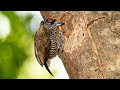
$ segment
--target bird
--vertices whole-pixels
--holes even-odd
[[[50,60],[54,58],[58,53],[60,46],[59,48],[60,44],[59,46],[57,39],[58,35],[57,34],[59,30],[58,31],[58,27],[63,25],[66,23],[60,22],[55,19],[47,18],[49,19],[45,19],[44,21],[41,21],[39,29],[35,32],[34,39],[34,49],[36,58],[38,62],[42,67],[45,66],[45,67],[49,73],[53,76],[54,76],[50,70],[49,68],[50,64]]]

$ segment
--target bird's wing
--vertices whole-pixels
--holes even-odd
[[[37,37],[34,37],[34,50],[36,58],[38,62],[42,67],[43,65],[43,63],[42,62],[39,54],[40,54],[39,46],[38,42],[40,41],[37,41]]]

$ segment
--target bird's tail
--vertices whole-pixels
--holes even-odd
[[[48,67],[47,63],[44,63],[45,67],[50,74],[54,77],[54,76]]]

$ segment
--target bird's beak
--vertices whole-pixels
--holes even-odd
[[[66,23],[61,22],[57,22],[59,23],[56,23],[56,27],[64,25]]]
[[[66,23],[60,22],[56,22],[48,29],[54,29],[65,24]]]

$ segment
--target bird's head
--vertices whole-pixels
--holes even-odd
[[[62,22],[60,22],[55,19],[48,18],[48,20],[47,18],[44,22],[44,25],[45,29],[49,30],[50,29],[54,29],[59,27],[60,26],[64,25],[64,23]]]

